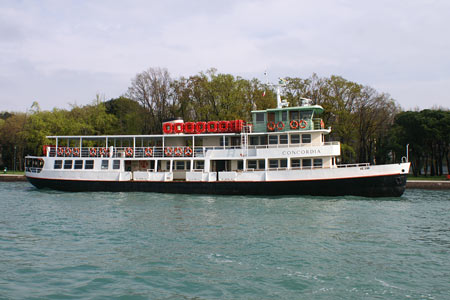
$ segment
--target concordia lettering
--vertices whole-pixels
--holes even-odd
[[[310,154],[308,155],[317,154],[321,154],[320,150],[318,149],[301,149],[303,150],[298,150],[284,151],[283,150],[282,155],[305,155]]]

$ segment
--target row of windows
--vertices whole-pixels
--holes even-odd
[[[73,169],[83,169],[83,163],[84,165],[84,169],[88,170],[93,169],[94,169],[94,160],[64,160],[64,166],[63,164],[63,160],[55,160],[54,163],[54,169]],[[102,160],[101,163],[101,170],[105,170],[109,169],[109,160]],[[120,167],[120,160],[113,160],[112,168],[116,170],[121,168]]]
[[[310,168],[314,165],[314,168],[321,168],[323,164],[323,160],[321,159],[291,159],[291,168]],[[277,159],[273,160],[269,160],[269,168],[286,168],[287,166],[287,159]]]
[[[267,136],[254,136],[250,137],[250,145],[263,145],[272,144],[270,145],[279,144],[288,144],[289,135],[285,134],[281,135],[269,135],[267,141]],[[291,134],[290,137],[290,143],[292,144],[307,143],[311,143],[311,134]]]

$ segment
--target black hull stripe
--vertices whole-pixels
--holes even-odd
[[[308,195],[331,196],[351,195],[373,197],[382,197],[401,196],[405,190],[406,184],[406,175],[400,175],[389,175],[365,177],[345,178],[339,179],[272,181],[261,182],[249,181],[244,182],[228,181],[201,182],[197,181],[188,182],[184,181],[170,181],[166,182],[156,181],[101,181],[45,179],[32,177],[27,177],[30,182],[38,188],[47,188],[64,191],[78,192],[89,191],[101,191],[122,192],[126,191],[191,194],[210,194],[233,195]]]

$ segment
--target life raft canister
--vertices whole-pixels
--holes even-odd
[[[207,127],[207,123],[205,122],[196,122],[195,129],[196,133],[201,134],[199,133],[203,133],[205,132]]]
[[[174,123],[173,128],[174,128],[174,132],[177,133],[183,133],[184,129],[184,123]]]
[[[228,132],[229,124],[231,122],[227,121],[219,121],[218,127],[218,131],[222,133]]]
[[[164,123],[163,126],[163,132],[166,134],[170,134],[172,133],[174,128],[173,127],[173,123]]]
[[[195,122],[186,122],[184,125],[184,132],[188,134],[190,134],[195,133],[196,127],[196,126]]]
[[[208,122],[207,123],[207,131],[210,133],[216,133],[218,130],[218,123],[220,122],[214,121],[210,121]]]

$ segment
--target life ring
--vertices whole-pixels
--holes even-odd
[[[65,150],[65,156],[70,156],[72,152],[71,149],[72,148],[67,147]]]
[[[172,156],[173,154],[173,148],[171,147],[166,147],[164,151],[166,157],[167,156]]]
[[[101,156],[105,156],[107,153],[107,149],[105,148],[101,148],[99,151],[99,152]]]
[[[59,156],[63,156],[64,152],[64,148],[59,147],[57,151],[57,155]]]
[[[279,131],[283,130],[285,126],[283,122],[281,121],[280,120],[277,124],[277,128]]]
[[[267,129],[270,131],[274,131],[274,130],[276,126],[277,125],[273,122],[268,122],[267,125]]]
[[[304,120],[300,120],[299,125],[299,127],[303,129],[307,127],[307,122]]]
[[[175,156],[182,156],[183,152],[182,148],[180,147],[176,147],[174,151]]]
[[[80,153],[80,152],[79,148],[74,148],[72,152],[74,156],[77,156],[78,157]]]
[[[192,149],[193,148],[187,147],[186,147],[184,152],[186,156],[191,156],[193,152]]]
[[[152,148],[150,147],[148,147],[144,149],[144,153],[146,157],[151,157],[153,154]]]
[[[296,130],[294,129],[298,129],[299,125],[298,121],[296,120],[291,120],[290,124],[290,128]]]
[[[133,155],[133,149],[130,147],[128,147],[125,151],[126,156],[129,157]]]
[[[91,157],[92,157],[96,156],[97,152],[97,150],[93,147],[91,148],[90,148],[89,152]]]

